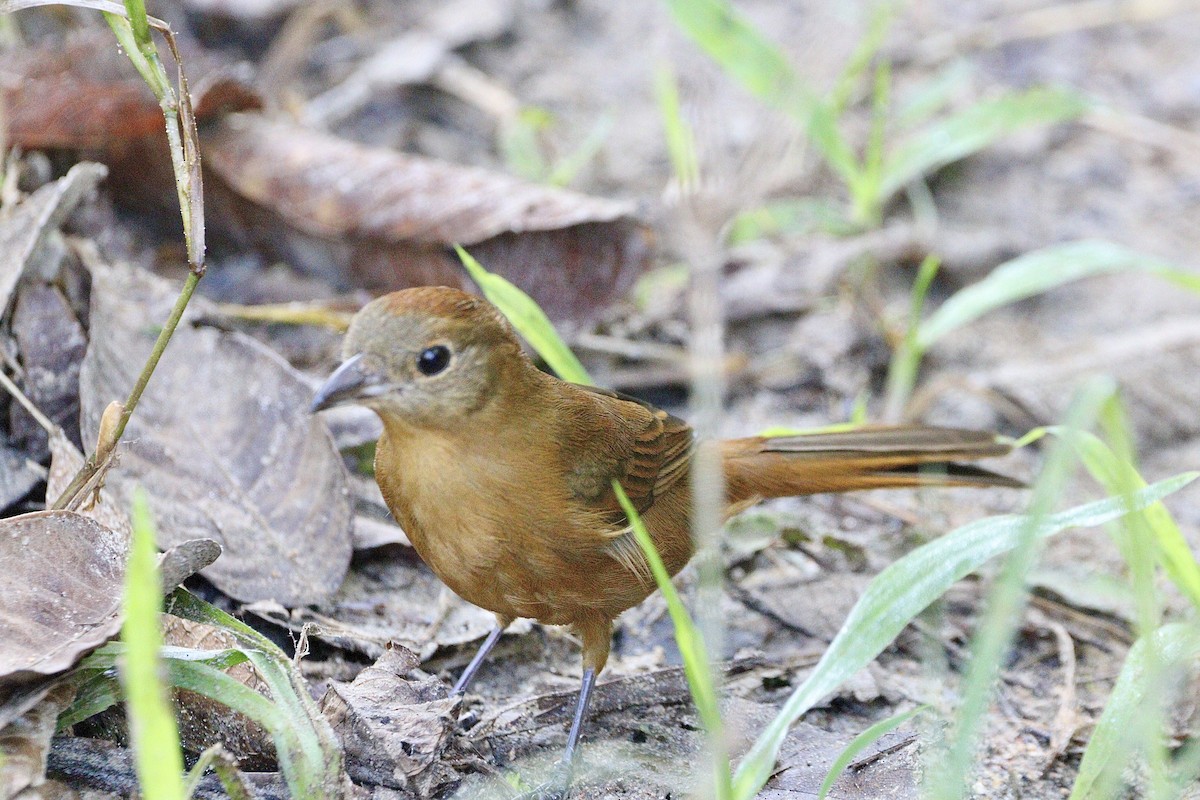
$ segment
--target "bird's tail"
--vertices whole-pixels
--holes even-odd
[[[1012,449],[994,434],[979,431],[918,426],[867,427],[844,432],[726,440],[721,444],[729,504],[734,505],[761,498],[843,492],[866,489],[930,486],[1022,487],[1022,482],[975,466],[957,463],[1005,455]]]

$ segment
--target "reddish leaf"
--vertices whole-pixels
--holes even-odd
[[[0,56],[0,91],[3,97],[9,143],[26,148],[62,148],[96,150],[110,158],[120,157],[129,141],[154,136],[161,146],[164,122],[160,105],[124,54],[115,46],[111,32],[102,26],[76,32],[61,40],[48,39],[35,46],[8,50]],[[197,117],[201,119],[229,108],[245,109],[262,105],[230,67],[211,54],[190,46],[183,55],[187,65]]]

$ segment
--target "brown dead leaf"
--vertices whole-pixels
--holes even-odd
[[[366,146],[253,114],[234,114],[207,130],[202,137],[206,164],[227,188],[225,220],[240,225],[239,233],[274,256],[328,276],[332,283],[387,290],[422,284],[465,285],[465,273],[447,248],[454,243],[464,244],[488,268],[507,277],[533,296],[554,320],[589,319],[628,288],[650,263],[651,235],[635,218],[632,203],[592,198],[573,192],[532,184],[507,175]],[[220,215],[220,199],[209,205]]]
[[[343,463],[323,425],[307,411],[311,393],[307,385],[280,357],[244,334],[192,328],[185,321],[178,329],[126,430],[117,468],[108,473],[107,486],[124,503],[135,484],[145,485],[157,520],[160,546],[165,547],[190,539],[210,538],[222,545],[223,557],[201,573],[226,593],[242,601],[274,600],[289,606],[317,602],[334,594],[349,565],[352,512]],[[147,321],[165,319],[177,292],[170,284],[135,269],[98,267],[93,271],[91,341],[80,378],[85,440],[94,439],[101,411],[112,398],[126,395],[151,348],[156,334]],[[207,313],[207,304],[195,299],[190,314]]]
[[[68,511],[40,511],[0,521],[0,680],[21,682],[39,675],[50,675],[69,668],[82,656],[118,633],[121,622],[121,593],[128,538],[87,517]]]
[[[160,105],[104,26],[75,31],[63,39],[48,37],[37,45],[7,49],[0,57],[0,95],[5,106],[8,142],[29,149],[61,148],[96,151],[101,159],[119,158],[130,142],[152,137],[161,144],[164,121]],[[241,109],[260,107],[260,100],[247,88],[244,76],[220,57],[185,40],[182,55],[187,65],[196,116],[201,121],[228,108]]]
[[[75,695],[75,686],[64,681],[54,686],[38,704],[19,718],[0,728],[0,753],[3,757],[0,761],[0,797],[11,798],[28,789],[35,789],[45,784],[46,757],[55,728],[55,722],[60,713],[68,707]]]
[[[222,552],[219,544],[211,539],[196,539],[186,541],[169,549],[159,557],[159,565],[161,585],[164,594],[168,594],[187,579],[215,562]]]
[[[460,700],[446,696],[446,686],[431,676],[409,677],[419,662],[416,654],[402,647],[389,647],[374,665],[365,669],[349,684],[334,682],[321,700],[320,707],[335,729],[345,750],[347,771],[358,782],[414,791],[421,797],[429,797],[439,788],[457,779],[457,773],[442,757],[451,740],[457,719],[456,710]]]

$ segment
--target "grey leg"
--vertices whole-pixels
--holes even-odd
[[[453,689],[451,694],[464,694],[478,672],[486,658],[498,641],[503,631],[505,626],[498,625],[489,634],[471,661],[460,676]]]
[[[562,760],[562,767],[565,771],[569,782],[570,772],[573,765],[575,756],[596,678],[596,670],[588,668],[584,671],[574,716],[569,733]]]

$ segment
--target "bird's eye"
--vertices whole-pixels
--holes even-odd
[[[445,346],[439,344],[425,349],[417,356],[417,369],[426,376],[432,376],[441,372],[448,366],[451,356],[450,350]]]

